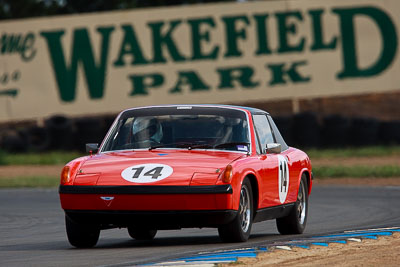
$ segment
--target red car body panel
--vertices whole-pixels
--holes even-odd
[[[158,150],[148,151],[111,153],[95,155],[91,157],[86,157],[79,167],[82,173],[77,173],[71,184],[84,186],[99,185],[109,186],[114,185],[133,185],[121,177],[121,171],[127,167],[144,163],[160,163],[172,166],[175,173],[170,177],[158,182],[152,183],[152,185],[172,185],[193,186],[223,184],[219,177],[225,167],[231,162],[235,173],[232,179],[233,188],[240,188],[243,178],[250,174],[256,176],[259,188],[258,195],[258,209],[295,202],[297,197],[299,183],[302,174],[309,171],[311,167],[308,158],[304,158],[304,152],[291,148],[282,153],[289,158],[290,170],[289,189],[287,198],[284,203],[280,203],[278,191],[278,162],[277,155],[248,155],[241,153],[218,151]],[[194,210],[201,209],[237,209],[238,201],[225,205],[219,205],[220,201],[215,201],[215,196],[195,195],[180,195],[172,197],[171,195],[128,195],[123,197],[125,201],[114,201],[109,207],[100,199],[101,195],[76,195],[60,194],[62,209],[98,209],[119,209],[124,210],[128,209],[143,210],[180,210],[189,209],[186,202],[190,202],[190,209]],[[234,190],[232,199],[237,199],[238,190]],[[123,202],[132,203],[140,203],[140,205],[128,205]],[[215,173],[217,169],[221,169],[219,173]],[[311,192],[311,183],[308,191]]]
[[[209,184],[215,184],[218,176],[215,169],[227,167],[226,165],[238,158],[243,156],[243,153],[233,153],[217,151],[179,150],[156,149],[151,151],[131,151],[106,153],[96,155],[90,158],[81,165],[82,174],[99,173],[100,175],[97,181],[96,185],[132,185],[132,183],[126,180],[121,177],[121,171],[130,166],[148,163],[166,164],[172,167],[174,171],[172,175],[166,179],[152,183],[151,185],[190,185],[194,169],[196,173],[206,173],[211,175],[213,179]],[[79,180],[80,174],[78,174],[74,181]]]
[[[291,147],[279,154],[257,154],[256,139],[251,112],[247,109],[235,108],[246,112],[250,129],[251,148],[250,152],[219,151],[206,149],[198,149],[192,150],[184,149],[158,148],[151,150],[133,150],[106,152],[77,159],[67,164],[71,169],[70,173],[71,179],[62,185],[63,188],[70,187],[93,187],[106,188],[119,186],[149,188],[175,186],[198,188],[205,186],[211,186],[226,185],[221,178],[226,167],[229,163],[234,171],[230,182],[231,188],[231,193],[204,194],[200,193],[188,194],[183,193],[175,194],[170,193],[144,194],[82,193],[60,192],[61,205],[64,210],[135,211],[186,211],[238,210],[240,189],[244,178],[249,177],[255,187],[256,210],[279,206],[296,202],[301,178],[304,173],[307,177],[308,187],[308,193],[311,193],[312,183],[311,164],[307,155],[302,151]],[[173,173],[167,178],[148,184],[132,183],[121,176],[122,171],[131,166],[150,163],[168,165],[173,169]],[[281,203],[279,192],[279,157],[286,157],[289,168],[289,183],[286,199]]]

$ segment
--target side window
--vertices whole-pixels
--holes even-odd
[[[261,149],[262,153],[265,149],[267,144],[271,143],[275,143],[273,134],[272,133],[267,117],[264,115],[253,115],[253,119],[255,127],[255,129],[257,133],[261,147]]]
[[[274,133],[275,138],[277,143],[281,144],[282,151],[284,151],[288,149],[288,145],[285,142],[276,125],[271,117],[272,116],[268,116],[268,118],[270,122],[270,124]]]

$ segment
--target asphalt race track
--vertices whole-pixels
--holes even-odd
[[[278,234],[275,225],[275,221],[262,222],[254,225],[251,238],[247,243],[237,243],[225,244],[220,242],[216,229],[188,229],[177,231],[161,231],[157,233],[156,239],[150,242],[136,241],[129,238],[126,229],[117,229],[102,231],[99,242],[94,249],[76,249],[70,246],[67,240],[64,227],[64,214],[60,207],[58,196],[56,189],[2,189],[0,195],[0,266],[95,266],[132,265],[172,259],[184,256],[189,256],[196,252],[262,245],[282,240],[293,239],[293,236],[282,236]],[[379,227],[400,226],[400,187],[371,187],[315,186],[309,202],[309,219],[306,231],[303,236],[327,234],[339,231]]]

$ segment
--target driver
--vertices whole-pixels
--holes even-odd
[[[162,126],[156,118],[150,117],[139,117],[135,119],[135,120],[132,126],[132,132],[133,138],[138,148],[146,148],[152,145],[159,144],[163,136]]]

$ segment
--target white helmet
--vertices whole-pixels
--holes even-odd
[[[155,142],[160,143],[161,140],[163,136],[162,130],[162,126],[161,125],[157,119],[153,117],[140,117],[136,118],[132,126],[132,133],[134,137],[135,140],[139,142],[147,141],[151,141]]]

